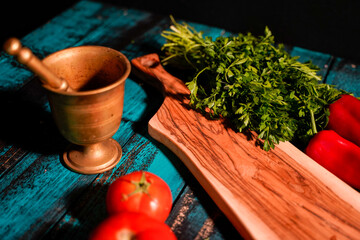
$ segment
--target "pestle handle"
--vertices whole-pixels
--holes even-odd
[[[10,38],[5,42],[4,46],[4,50],[10,55],[17,56],[17,60],[21,63],[25,65],[32,71],[38,75],[43,84],[48,85],[53,88],[58,90],[71,91],[71,90],[68,84],[65,80],[59,78],[44,65],[32,52],[29,48],[23,47],[19,39],[15,38]]]

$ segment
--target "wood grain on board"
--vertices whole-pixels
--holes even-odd
[[[360,236],[360,198],[357,192],[321,167],[289,143],[285,143],[271,151],[265,152],[258,146],[255,133],[245,134],[237,133],[222,120],[211,120],[202,114],[190,108],[188,99],[189,91],[182,81],[166,72],[162,67],[157,54],[151,54],[131,60],[139,77],[145,81],[159,88],[165,98],[163,103],[148,125],[150,135],[173,151],[186,165],[216,203],[237,229],[245,238],[268,239],[290,239],[295,238],[306,239],[355,238]]]
[[[142,83],[133,75],[126,80],[124,112],[121,126],[113,138],[121,144],[124,154],[120,163],[112,170],[102,174],[86,176],[72,172],[62,165],[59,156],[68,143],[60,135],[53,122],[45,92],[29,70],[17,63],[12,57],[0,52],[0,106],[2,114],[0,120],[0,222],[0,239],[87,239],[91,230],[107,216],[104,200],[108,185],[120,176],[138,170],[146,170],[158,175],[169,184],[174,199],[173,208],[167,221],[179,240],[200,239],[222,240],[227,239],[241,239],[241,237],[215,205],[178,157],[165,146],[157,142],[146,133],[148,120],[155,114],[163,100],[161,94],[152,87]],[[145,11],[124,8],[94,0],[82,0],[21,39],[23,44],[32,49],[37,56],[42,58],[56,51],[73,46],[86,45],[100,45],[110,47],[122,52],[130,59],[160,50],[166,40],[161,36],[161,32],[169,27],[170,23],[168,16],[161,16]],[[292,55],[299,55],[301,61],[311,60],[322,68],[321,75],[331,83],[356,90],[359,96],[359,66],[345,59],[338,59],[330,55],[295,47],[290,49]],[[204,35],[214,37],[230,34],[223,29],[192,22],[188,22]],[[308,196],[320,189],[306,186],[307,181],[303,180],[301,170],[298,174],[300,187],[293,184],[293,188]],[[338,194],[336,189],[344,190],[336,179],[329,189],[342,198],[347,197],[356,199],[353,194]],[[258,174],[254,179],[260,183],[262,174]],[[347,227],[338,231],[347,232]],[[341,209],[348,210],[348,204]],[[325,174],[321,174],[325,179],[329,180]],[[287,203],[292,210],[292,203]],[[354,219],[350,218],[350,225]],[[262,170],[260,163],[258,169]]]

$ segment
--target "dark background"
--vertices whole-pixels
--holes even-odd
[[[197,0],[182,0],[178,1],[164,0],[103,0],[103,2],[124,7],[146,10],[166,17],[171,14],[177,19],[184,19],[190,21],[194,21],[220,27],[233,32],[251,32],[256,35],[262,34],[266,25],[273,33],[277,42],[327,53],[337,56],[360,62],[360,0],[315,0],[311,1],[287,0],[264,1],[260,0],[219,0],[215,1]],[[21,37],[44,24],[49,20],[77,2],[77,0],[65,0],[61,1],[36,1],[20,2],[16,1],[1,3],[0,21],[1,25],[1,43],[11,36]]]

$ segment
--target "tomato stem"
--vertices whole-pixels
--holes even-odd
[[[145,172],[142,172],[142,175],[140,181],[132,181],[130,182],[136,186],[136,189],[131,193],[127,195],[130,196],[137,193],[143,193],[148,194],[148,189],[151,184],[151,183],[147,181]]]

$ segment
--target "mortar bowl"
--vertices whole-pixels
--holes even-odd
[[[60,78],[65,79],[74,91],[68,92],[54,89],[46,85],[43,85],[47,91],[52,114],[55,122],[60,132],[71,144],[62,156],[64,163],[71,169],[77,172],[85,174],[97,174],[108,170],[112,168],[120,161],[122,154],[122,150],[120,144],[111,137],[119,130],[123,110],[125,81],[130,74],[131,66],[125,55],[113,49],[100,46],[80,46],[62,50],[54,53],[43,59],[43,63]]]

